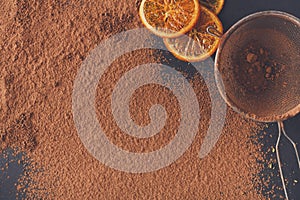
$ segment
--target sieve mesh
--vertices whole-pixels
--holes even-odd
[[[300,110],[300,23],[299,19],[285,13],[275,11],[257,13],[245,18],[232,27],[222,38],[220,46],[217,53],[215,68],[216,68],[216,80],[221,94],[230,106],[250,118],[260,121],[268,122],[284,120],[297,114]]]

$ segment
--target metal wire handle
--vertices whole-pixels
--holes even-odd
[[[285,181],[284,179],[284,175],[282,169],[280,156],[279,149],[279,145],[282,134],[282,131],[284,135],[289,141],[293,146],[296,156],[298,164],[299,170],[300,168],[300,162],[299,155],[296,144],[295,143],[287,134],[284,128],[284,125],[282,121],[280,121],[278,122],[278,126],[279,132],[278,137],[276,145],[276,152],[277,160],[279,168],[280,175],[284,191],[286,199],[289,200],[288,193],[286,187]]]
[[[211,35],[218,38],[221,38],[223,34],[218,31],[214,26],[209,26],[206,28],[206,32]]]

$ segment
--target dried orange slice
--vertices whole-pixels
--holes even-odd
[[[224,4],[224,0],[200,0],[200,4],[204,6],[216,14],[219,14],[222,9]]]
[[[199,1],[197,0],[142,0],[139,11],[140,17],[144,25],[151,31],[155,34],[161,37],[168,38],[172,38],[177,37],[191,30],[198,20],[200,8]]]
[[[213,27],[214,31],[219,33],[223,33],[223,29],[222,24],[218,17],[213,13],[202,5],[201,8],[199,20],[193,29],[184,35],[176,38],[164,38],[164,42],[168,50],[176,57],[181,60],[192,62],[200,61],[205,59],[212,55],[216,50],[219,44],[219,37],[213,36],[207,32],[207,27]]]

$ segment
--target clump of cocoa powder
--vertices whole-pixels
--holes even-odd
[[[6,128],[2,128],[1,132],[0,133],[0,139],[1,143],[0,150],[1,151],[9,147],[14,148],[18,148],[25,151],[30,151],[34,150],[37,145],[37,143],[36,139],[37,133],[33,126],[31,119],[33,117],[33,113],[23,113],[11,124]]]
[[[280,78],[286,69],[287,66],[277,61],[279,59],[275,59],[268,48],[266,48],[258,44],[257,42],[253,41],[248,44],[244,49],[239,56],[238,64],[235,69],[236,75],[240,81],[241,84],[251,92],[255,92],[256,93],[261,92],[267,89],[270,84],[274,84],[275,81]],[[285,82],[282,84],[286,84]],[[282,86],[285,87],[285,85]]]

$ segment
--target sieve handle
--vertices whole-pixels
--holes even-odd
[[[209,26],[206,28],[206,32],[211,35],[218,38],[221,38],[223,34],[218,31],[214,26]]]
[[[278,122],[281,129],[284,135],[289,141],[293,146],[297,160],[298,166],[300,170],[300,163],[299,154],[298,152],[296,143],[288,136],[285,130],[283,122]]]
[[[283,133],[285,137],[289,140],[289,142],[293,145],[297,160],[299,169],[300,169],[300,164],[299,155],[296,144],[295,143],[287,134],[284,128],[284,125],[282,121],[280,121],[278,122],[278,126],[279,132],[278,137],[276,145],[276,152],[277,160],[279,168],[280,175],[284,191],[286,199],[289,200],[288,195],[284,178],[284,176],[282,168],[280,156],[279,151],[279,145],[282,134]]]

